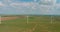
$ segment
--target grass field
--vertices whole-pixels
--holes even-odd
[[[29,16],[28,19],[28,24],[27,21],[27,17],[25,16],[17,16],[18,18],[11,20],[13,19],[9,20],[6,20],[2,21],[4,20],[0,21],[3,23],[1,24],[0,25],[0,32],[60,32],[60,16],[52,16],[52,24],[51,21],[51,16]],[[8,17],[8,16],[7,15],[7,17]],[[9,15],[9,17],[10,17],[10,16]]]

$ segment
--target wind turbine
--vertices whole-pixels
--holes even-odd
[[[0,17],[0,25],[1,23],[1,15]]]
[[[1,1],[0,3],[0,7],[3,7],[4,5]],[[0,17],[0,25],[1,23],[1,15]]]
[[[56,4],[56,0],[52,0],[53,2],[52,9],[53,11]],[[51,16],[51,25],[53,22],[53,16]]]
[[[25,16],[27,17],[27,25],[29,21],[29,16]],[[35,9],[36,9],[36,5],[35,5],[30,8]],[[35,4],[37,0],[34,0],[34,2]]]

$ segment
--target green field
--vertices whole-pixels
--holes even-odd
[[[60,16],[52,16],[52,24],[51,21],[51,16],[29,16],[28,19],[28,24],[27,21],[27,17],[24,16],[24,17],[17,16],[19,17],[20,17],[20,18],[13,20],[8,20],[2,21],[1,20],[2,24],[0,24],[0,32],[60,32]]]

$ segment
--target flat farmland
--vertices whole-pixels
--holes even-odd
[[[27,21],[27,16],[8,16],[4,17],[6,16],[1,16],[1,21],[0,28],[0,32],[60,32],[60,16],[52,16],[52,19],[51,16],[28,16],[28,24]],[[51,24],[51,22],[52,22],[52,23]]]

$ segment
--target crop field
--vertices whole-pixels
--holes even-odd
[[[26,16],[1,16],[0,20],[1,20],[0,28],[0,32],[60,32],[60,16],[28,16],[28,21]]]

